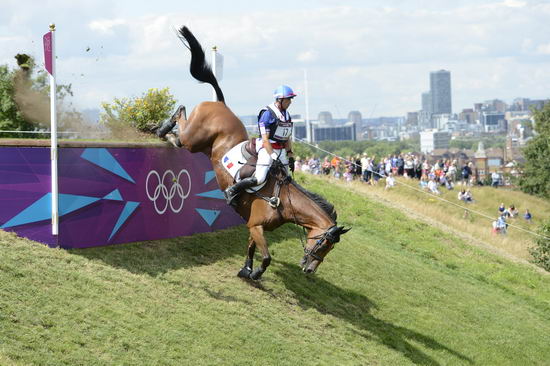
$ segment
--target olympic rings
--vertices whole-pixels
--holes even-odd
[[[169,205],[173,213],[179,213],[183,207],[185,199],[189,196],[191,189],[191,178],[189,173],[186,169],[182,169],[177,176],[170,170],[165,171],[161,178],[158,172],[152,169],[148,174],[146,180],[146,189],[147,197],[153,202],[155,210],[160,216],[165,213]],[[188,191],[184,194],[183,186],[180,183],[181,174],[186,174],[189,184]],[[153,192],[153,194],[150,193],[149,188],[149,178],[152,176],[156,176],[158,183]],[[159,209],[157,205],[157,199],[162,195],[165,200],[165,205]],[[181,201],[178,207],[174,207],[172,200],[177,194]],[[165,183],[165,179],[170,176],[172,176],[170,180],[172,184],[169,190]]]

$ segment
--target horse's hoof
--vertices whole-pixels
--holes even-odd
[[[255,281],[260,279],[264,272],[261,268],[256,268],[250,275],[250,279]]]
[[[251,268],[247,267],[243,267],[238,273],[238,277],[249,279],[252,272]]]

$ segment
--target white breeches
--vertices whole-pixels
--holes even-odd
[[[265,148],[263,148],[262,140],[258,139],[256,143],[256,148],[258,153],[257,166],[256,164],[255,176],[258,182],[258,184],[262,184],[265,180],[268,172],[273,160]],[[288,165],[288,160],[285,149],[272,149],[278,155],[281,162],[286,168]]]

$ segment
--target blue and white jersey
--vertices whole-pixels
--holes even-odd
[[[261,110],[258,119],[258,124],[260,135],[264,134],[268,134],[270,142],[281,143],[288,141],[292,133],[292,123],[290,115],[287,111],[280,111],[273,102],[272,104]]]

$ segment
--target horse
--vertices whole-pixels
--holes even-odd
[[[264,187],[255,194],[245,192],[241,193],[234,208],[245,221],[249,231],[248,248],[244,266],[238,273],[239,277],[258,281],[271,263],[271,257],[263,231],[271,231],[286,223],[293,223],[303,227],[307,233],[301,265],[303,272],[311,274],[315,272],[325,257],[340,240],[340,236],[349,230],[337,225],[337,214],[333,205],[320,196],[306,190],[284,174],[279,170],[279,174],[270,174]],[[219,186],[223,190],[233,184],[233,177],[226,171],[221,162],[222,158],[231,148],[248,139],[248,134],[243,124],[226,105],[223,93],[205,57],[203,48],[188,28],[184,25],[178,32],[178,37],[191,53],[190,72],[193,77],[200,82],[210,84],[216,92],[217,102],[202,102],[186,117],[185,107],[180,106],[172,118],[169,130],[177,123],[179,143],[192,153],[202,152],[209,157]],[[276,209],[261,197],[272,193],[278,184],[280,201]],[[260,267],[253,268],[253,259],[256,248],[261,252],[262,260]]]

